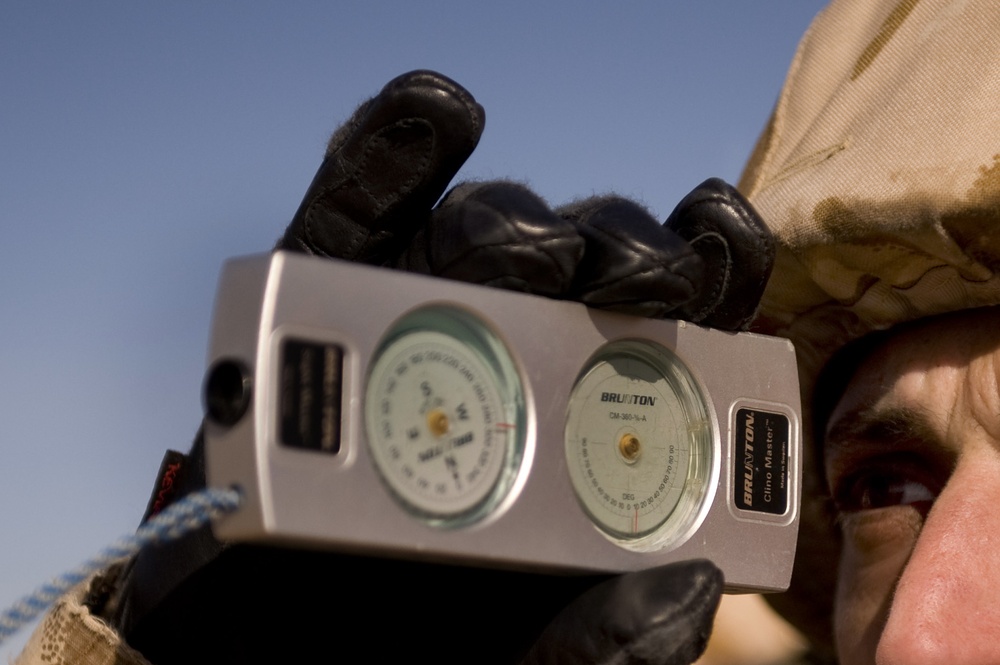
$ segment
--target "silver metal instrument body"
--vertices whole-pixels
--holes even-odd
[[[727,592],[784,590],[789,585],[798,528],[801,467],[801,415],[794,349],[786,339],[714,330],[679,321],[645,319],[588,309],[583,305],[334,260],[280,252],[231,260],[224,267],[216,302],[208,361],[205,437],[209,486],[237,486],[244,495],[242,508],[213,526],[218,538],[565,574],[632,571],[692,558],[710,559],[724,572]],[[232,407],[223,418],[211,406],[220,389]]]

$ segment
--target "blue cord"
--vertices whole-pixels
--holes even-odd
[[[210,521],[235,510],[240,503],[240,494],[236,490],[209,488],[186,496],[150,519],[136,530],[135,534],[121,539],[75,569],[61,575],[20,600],[0,614],[0,645],[24,625],[48,609],[62,594],[91,575],[121,559],[133,556],[148,545],[169,542],[201,527]]]

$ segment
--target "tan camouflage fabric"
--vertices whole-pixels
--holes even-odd
[[[1000,4],[993,0],[834,0],[815,20],[799,47],[771,121],[760,140],[740,185],[778,237],[779,249],[775,269],[763,301],[757,329],[791,338],[797,346],[806,407],[817,373],[833,352],[847,341],[901,322],[946,312],[1000,303],[1000,117]],[[813,496],[803,507],[804,524],[793,595],[775,602],[814,637],[828,630],[829,602],[836,565],[836,549],[815,473],[804,488]]]
[[[152,665],[128,645],[100,618],[93,616],[83,601],[94,579],[90,579],[80,584],[61,597],[32,635],[19,657],[14,661],[14,665]]]

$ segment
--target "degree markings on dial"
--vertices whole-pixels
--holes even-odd
[[[666,456],[666,444],[653,433],[662,428],[661,418],[665,415],[673,421],[673,413],[662,411],[670,402],[656,382],[634,376],[644,369],[644,364],[625,358],[615,376],[604,376],[593,383],[582,398],[581,403],[608,405],[612,410],[591,415],[590,427],[608,427],[615,423],[625,426],[642,440],[647,442],[644,467]],[[609,447],[616,448],[617,433],[611,440],[577,440],[576,446],[582,444],[581,457],[583,476],[593,482],[592,497],[627,520],[621,525],[625,532],[638,536],[647,529],[643,515],[649,511],[657,511],[665,496],[654,486],[647,488],[648,479],[644,479],[652,469],[641,470],[637,465],[619,477],[620,489],[603,489],[591,469],[588,459],[596,454],[595,459],[606,459]],[[668,485],[672,474],[665,463],[664,474],[659,480]],[[576,423],[581,427],[588,418],[580,413],[582,420]],[[589,445],[592,451],[589,456],[586,450]],[[622,493],[620,501],[617,495],[618,491]],[[648,499],[639,495],[648,493]],[[605,480],[611,480],[612,476],[605,476]],[[598,378],[593,373],[589,378]],[[646,409],[655,406],[655,410]]]
[[[408,497],[429,508],[424,499],[417,499],[414,490],[421,494],[430,490],[433,478],[448,479],[450,490],[441,482],[434,484],[434,491],[444,500],[472,504],[484,490],[475,490],[472,486],[489,487],[482,482],[493,477],[492,467],[496,466],[493,437],[497,435],[506,436],[517,427],[511,422],[491,423],[493,412],[502,408],[495,389],[480,378],[479,361],[455,348],[443,348],[441,335],[417,333],[409,338],[410,345],[384,355],[380,431],[383,444],[395,439],[394,430],[399,432],[401,443],[413,443],[408,454],[390,445],[383,469],[391,476],[399,473],[412,484],[408,490],[404,484],[396,487]],[[392,403],[398,401],[404,406],[410,394],[414,399],[409,408],[416,417],[394,427],[390,424],[394,412],[401,413]],[[481,449],[479,456],[474,462],[465,451]],[[407,457],[422,471],[416,475],[406,461]],[[465,478],[467,466],[471,471],[467,483]],[[375,449],[385,449],[375,440]]]

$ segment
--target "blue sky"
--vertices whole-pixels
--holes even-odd
[[[486,134],[459,178],[514,178],[526,182],[553,204],[612,190],[637,198],[663,219],[684,193],[710,175],[735,180],[771,110],[800,35],[824,3],[819,0],[726,0],[623,2],[313,2],[41,3],[13,1],[0,4],[0,423],[0,534],[0,609],[134,527],[145,505],[164,448],[186,449],[201,417],[200,390],[213,294],[220,265],[226,257],[267,250],[290,219],[319,162],[327,136],[355,105],[402,71],[435,68],[465,85],[487,109]]]

